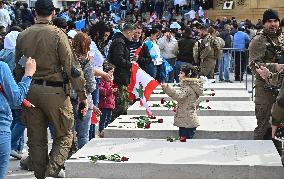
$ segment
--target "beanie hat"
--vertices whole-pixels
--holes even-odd
[[[280,21],[279,17],[278,12],[272,9],[267,9],[263,14],[263,21],[262,19],[264,25],[269,19],[278,19],[276,20]]]
[[[37,13],[39,12],[44,13],[40,15],[50,15],[54,9],[53,1],[51,0],[37,0],[35,3],[35,9]]]

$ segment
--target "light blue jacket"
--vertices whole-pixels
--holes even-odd
[[[9,105],[20,106],[23,100],[26,96],[28,92],[29,87],[31,83],[32,79],[29,78],[24,76],[19,84],[17,85],[8,66],[5,62],[0,62],[0,84],[2,88],[2,92],[0,92],[0,131],[10,132],[10,127],[12,120],[12,115],[11,110]]]

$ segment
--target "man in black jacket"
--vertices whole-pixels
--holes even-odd
[[[118,84],[119,91],[117,96],[116,97],[116,107],[113,111],[113,114],[112,119],[114,119],[119,116],[125,114],[126,114],[128,106],[128,96],[127,87],[130,81],[131,69],[130,51],[129,47],[130,41],[131,41],[134,34],[136,27],[130,24],[127,24],[123,26],[122,32],[118,32],[115,34],[112,42],[109,49],[108,61],[114,65],[115,65],[114,76],[114,82],[117,86]]]
[[[175,79],[178,84],[179,80],[179,76],[180,69],[182,65],[190,64],[194,65],[193,50],[194,44],[195,46],[195,41],[192,36],[192,31],[190,28],[186,28],[182,39],[178,41],[178,48],[179,52],[177,56],[177,59],[175,67]]]

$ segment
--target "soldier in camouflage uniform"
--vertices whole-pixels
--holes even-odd
[[[87,98],[85,90],[85,82],[81,68],[75,64],[76,61],[74,56],[66,34],[60,29],[50,24],[53,15],[55,14],[52,0],[37,0],[35,4],[35,9],[37,13],[37,20],[36,24],[19,34],[16,47],[16,58],[17,62],[23,56],[36,58],[38,68],[33,78],[32,85],[28,94],[28,100],[36,106],[32,108],[23,108],[23,119],[27,126],[27,130],[29,151],[29,162],[32,166],[37,179],[42,179],[48,176],[57,177],[67,159],[72,144],[73,134],[72,130],[74,122],[74,118],[70,98],[64,89],[64,79],[63,74],[66,73],[74,89],[78,95],[80,102],[84,103],[86,107],[81,111],[85,113],[88,107]],[[55,135],[53,139],[52,151],[48,155],[48,147],[47,128],[50,123],[54,127]],[[17,66],[15,70],[15,76],[18,80],[23,74],[23,69],[16,61]]]
[[[277,49],[281,45],[279,39],[280,33],[278,32],[279,24],[279,19],[278,14],[275,10],[267,9],[263,15],[263,19],[264,29],[255,36],[252,40],[249,46],[249,53],[250,67],[256,78],[255,83],[255,112],[257,120],[257,126],[254,131],[254,137],[256,140],[271,139],[271,133],[268,129],[270,128],[269,120],[271,115],[271,110],[272,106],[276,99],[277,94],[273,93],[273,91],[266,88],[267,84],[265,80],[260,77],[260,74],[256,73],[256,69],[262,66],[267,68],[273,73],[277,72],[277,66],[279,58],[279,53]]]
[[[201,76],[205,76],[210,79],[214,79],[214,72],[216,64],[217,59],[220,54],[220,51],[218,41],[215,37],[209,34],[207,29],[203,26],[200,26],[198,30],[199,34],[202,39],[202,40],[197,41],[193,49],[193,51],[195,62],[200,63],[200,71],[199,75]]]
[[[265,81],[270,84],[276,86],[280,86],[280,90],[275,103],[273,104],[271,113],[271,119],[272,135],[272,139],[275,139],[276,132],[279,126],[283,128],[284,122],[284,69],[284,64],[278,64],[277,71],[280,71],[276,73],[274,73],[270,72],[266,67],[262,67],[256,70]],[[281,156],[282,162],[284,165],[284,153],[281,142],[276,140],[273,140],[276,147],[276,148]]]

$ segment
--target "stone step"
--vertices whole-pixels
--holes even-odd
[[[203,86],[204,89],[207,89],[212,90],[210,89],[217,90],[246,90],[245,84],[243,83],[239,83],[235,82],[237,83],[205,83]],[[175,85],[170,83],[169,85],[171,85],[175,87],[175,88],[179,88],[179,87]],[[161,86],[159,86],[155,89],[157,90],[161,90]]]
[[[237,178],[240,179],[252,179],[263,178],[283,179],[284,173],[280,158],[272,142],[273,141],[241,140],[219,140],[213,139],[205,140],[201,139],[189,140],[182,142],[177,141],[173,142],[166,141],[165,139],[144,139],[118,138],[114,139],[108,138],[103,139],[93,139],[86,145],[69,159],[65,164],[66,170],[66,177],[73,178],[85,178],[89,177],[124,179],[140,179],[144,178],[169,179],[178,178],[219,179]],[[111,155],[116,154],[130,158],[125,162],[99,161],[95,164],[88,159],[88,156],[99,155]]]
[[[253,116],[200,116],[199,118],[200,124],[194,137],[194,139],[212,139],[235,140],[252,140],[254,136],[254,130],[256,126],[256,118]],[[104,130],[104,134],[105,138],[139,138],[160,139],[164,139],[169,136],[179,137],[179,127],[173,126],[174,120],[174,116],[156,116],[156,119],[151,119],[149,120],[157,122],[158,119],[163,119],[163,123],[151,123],[150,129],[138,128],[136,123],[138,120],[132,118],[140,116],[126,115],[122,115],[116,119]]]
[[[251,101],[251,96],[247,91],[243,90],[216,90],[212,91],[210,90],[206,90],[208,91],[204,91],[203,96],[200,96],[200,100],[202,101],[206,100],[215,101]],[[149,101],[160,101],[163,97],[166,101],[171,100],[173,99],[166,94],[152,94],[149,99]],[[163,91],[161,90],[159,91],[154,91],[155,93],[159,93]],[[214,93],[216,95],[212,96],[210,96]]]
[[[203,109],[197,110],[197,115],[200,116],[255,116],[255,106],[253,102],[251,101],[211,101],[207,102],[202,102],[199,104],[203,107],[209,107],[212,109]],[[153,115],[158,116],[174,116],[175,112],[171,109],[164,107],[160,104],[160,101],[148,101],[148,103],[150,107],[153,114]],[[146,115],[146,111],[145,107],[141,106],[139,101],[138,101],[128,108],[127,113],[129,115]],[[162,106],[163,107],[153,107],[152,108],[153,104],[158,104]]]

